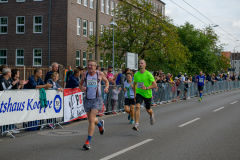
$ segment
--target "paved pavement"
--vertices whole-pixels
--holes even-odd
[[[0,137],[0,160],[8,160],[23,159],[27,160],[38,159],[51,160],[60,159],[77,159],[92,160],[99,159],[106,160],[111,158],[118,160],[133,160],[137,159],[146,160],[215,160],[240,160],[240,98],[239,100],[240,90],[233,91],[204,96],[201,102],[196,98],[185,101],[176,102],[165,105],[158,106],[153,108],[155,114],[156,122],[154,125],[150,125],[149,116],[145,110],[141,110],[139,131],[132,131],[132,126],[127,119],[127,114],[112,115],[104,117],[106,132],[104,135],[100,135],[97,126],[91,144],[92,149],[88,151],[81,149],[87,137],[87,129],[88,125],[87,121],[82,121],[74,122],[68,125],[64,125],[64,129],[58,128],[54,130],[50,129],[44,129],[43,131],[25,132],[16,135],[15,139],[8,137]]]

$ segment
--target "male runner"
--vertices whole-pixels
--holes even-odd
[[[205,79],[205,77],[202,72],[201,70],[200,72],[200,76],[199,74],[196,78],[198,86],[198,90],[199,90],[200,97],[199,101],[201,101],[202,97],[202,93],[204,86],[206,77]]]
[[[82,92],[85,92],[84,107],[84,108],[87,113],[88,120],[89,122],[88,133],[88,137],[85,144],[84,143],[83,148],[88,149],[86,150],[90,149],[90,142],[94,132],[95,126],[96,124],[99,128],[100,133],[101,135],[105,132],[104,125],[104,121],[102,120],[98,121],[97,117],[96,119],[96,115],[97,115],[99,110],[101,110],[103,104],[101,94],[101,81],[103,80],[105,83],[105,87],[104,92],[108,94],[109,83],[107,79],[103,73],[97,70],[96,71],[97,65],[96,60],[92,59],[88,60],[87,72],[83,73],[80,83],[80,88]]]
[[[151,109],[151,105],[152,89],[156,88],[157,86],[157,85],[154,78],[152,74],[145,69],[146,65],[146,61],[144,60],[140,60],[139,63],[140,72],[139,70],[134,76],[134,94],[136,102],[135,115],[135,124],[133,128],[132,129],[136,131],[138,131],[139,122],[140,114],[140,106],[144,100],[146,107],[146,111],[149,113],[150,117],[150,123],[152,126],[155,122],[153,110]]]

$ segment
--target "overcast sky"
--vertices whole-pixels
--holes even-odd
[[[235,46],[240,45],[240,0],[161,0],[166,3],[165,10],[166,15],[170,17],[173,21],[175,25],[182,25],[187,21],[194,25],[197,28],[203,28],[206,26],[204,23],[211,25],[211,21],[218,25],[219,27],[214,27],[214,29],[220,37],[221,44],[222,43],[228,44],[224,47],[224,51],[229,51],[233,52]],[[198,19],[195,18],[191,15],[179,7],[180,6],[198,18]],[[188,5],[189,4],[203,14],[204,16],[200,14],[195,10]],[[240,47],[235,48],[235,52],[240,52]],[[205,15],[208,19],[204,18]],[[233,37],[229,36],[230,33]],[[223,29],[221,31],[220,27]],[[229,33],[224,32],[224,30]],[[236,41],[237,38],[239,41]],[[176,4],[172,3],[175,2]],[[175,5],[178,4],[179,6]],[[197,20],[199,19],[202,21]]]

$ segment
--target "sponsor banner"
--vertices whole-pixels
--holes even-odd
[[[1,91],[0,94],[0,126],[3,125],[19,123],[37,120],[54,118],[63,117],[63,93],[59,91],[53,90],[46,90],[47,106],[45,107],[41,107],[40,105],[39,94],[39,90],[12,90],[10,91]]]
[[[72,89],[64,89],[64,122],[67,122],[72,121],[78,119],[82,119],[87,118],[87,116],[83,106],[83,92],[81,92],[79,88],[74,88]]]

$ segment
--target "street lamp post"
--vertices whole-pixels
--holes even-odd
[[[114,26],[118,26],[117,25],[114,21],[114,17],[113,20],[113,21],[109,24],[113,26],[113,64],[112,62],[113,69],[113,75],[115,71],[114,70],[115,69],[114,64]]]

